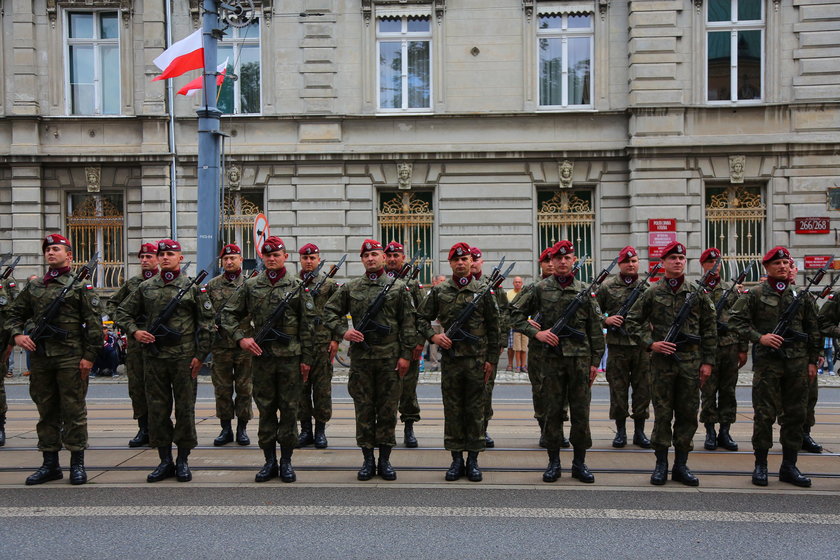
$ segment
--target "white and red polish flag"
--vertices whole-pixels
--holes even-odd
[[[191,81],[178,91],[177,94],[188,96],[192,96],[199,92],[203,88],[204,80],[204,76],[200,76]],[[228,57],[224,62],[217,67],[216,86],[221,86],[225,78],[229,59]]]
[[[159,76],[155,77],[153,81],[177,77],[193,69],[204,68],[204,55],[201,28],[187,37],[174,43],[152,62],[163,72]]]

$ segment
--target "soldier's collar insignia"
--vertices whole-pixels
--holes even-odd
[[[225,272],[224,277],[229,281],[235,281],[241,274],[241,269],[238,270],[234,272]]]
[[[720,281],[720,276],[716,275],[712,276],[710,276],[707,282],[708,287],[713,288],[717,286]]]
[[[366,275],[369,280],[373,281],[377,281],[385,272],[384,268],[373,272],[368,272]]]
[[[675,294],[682,285],[684,281],[684,275],[677,278],[671,278],[667,279],[667,284]]]
[[[284,267],[279,270],[266,270],[266,276],[273,286],[276,282],[285,277],[286,272],[286,268]]]
[[[784,292],[788,285],[787,281],[779,280],[775,281],[772,285],[773,289],[777,292],[780,293]]]
[[[472,278],[469,274],[468,276],[457,278],[459,277],[453,277],[454,282],[460,287],[463,287],[468,285],[472,279]]]
[[[620,277],[622,281],[623,281],[625,285],[629,285],[633,283],[638,278],[638,274],[632,275],[628,275],[620,274]]]
[[[180,269],[173,271],[165,271],[160,274],[165,284],[167,284],[179,277],[180,273]]]
[[[158,273],[157,269],[153,269],[155,270],[146,270],[142,271],[142,277],[143,277],[145,281],[153,277]]]
[[[571,276],[565,276],[555,275],[554,277],[559,285],[564,288],[572,284],[574,277],[570,275]]]
[[[43,279],[44,284],[47,284],[62,275],[70,272],[71,268],[70,266],[67,266],[59,268],[52,268],[48,270]]]
[[[396,274],[396,272],[394,271],[389,270],[386,274],[389,276],[387,277],[393,278]]]

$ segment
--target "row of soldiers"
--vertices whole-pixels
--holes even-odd
[[[676,448],[672,479],[694,486],[700,483],[687,467],[702,391],[702,420],[712,432],[720,424],[713,443],[733,449],[729,426],[734,420],[736,371],[746,362],[747,343],[754,343],[755,484],[767,485],[767,451],[772,445],[772,424],[779,419],[784,458],[779,479],[805,487],[811,484],[795,467],[806,421],[809,381],[813,383],[820,350],[820,332],[836,337],[840,315],[833,298],[822,308],[818,325],[815,301],[807,297],[789,322],[790,338],[771,333],[795,294],[790,284],[791,254],[777,246],[762,259],[769,280],[728,300],[718,314],[714,302],[732,292],[716,271],[720,252],[710,248],[700,256],[705,271],[702,290],[685,281],[686,249],[674,242],[661,255],[664,280],[649,287],[638,275],[639,255],[628,246],[615,257],[620,273],[607,282],[608,268],[589,286],[575,279],[578,261],[573,244],[562,240],[539,255],[543,278],[523,290],[509,306],[498,287],[506,274],[481,275],[482,253],[465,243],[454,244],[447,255],[453,276],[423,295],[417,282],[405,281],[405,253],[400,244],[366,240],[359,251],[365,274],[339,286],[330,277],[317,282],[321,259],[314,243],[300,247],[301,277],[286,274],[287,250],[281,238],[270,237],[261,249],[265,271],[245,280],[240,249],[232,244],[221,249],[223,273],[205,285],[181,273],[182,247],[173,239],[143,245],[138,254],[142,270],[110,300],[108,310],[130,339],[127,361],[129,389],[140,431],[128,445],[157,447],[161,462],[146,480],[192,479],[187,457],[196,445],[195,416],[196,376],[211,350],[214,357],[213,379],[222,431],[214,443],[247,445],[252,395],[260,413],[258,439],[266,461],[254,479],[295,481],[292,453],[298,445],[326,446],[325,424],[330,420],[332,363],[340,340],[350,341],[351,366],[348,387],[356,409],[356,439],[364,457],[359,480],[397,478],[391,460],[398,411],[402,412],[407,446],[417,446],[412,424],[420,419],[416,396],[417,363],[425,341],[441,346],[446,448],[453,456],[446,480],[482,480],[477,455],[493,443],[487,434],[495,373],[504,334],[509,326],[529,336],[529,375],[533,384],[534,407],[549,460],[542,480],[553,483],[560,475],[560,447],[573,446],[572,476],[586,483],[595,480],[584,459],[592,444],[589,423],[590,390],[606,345],[601,329],[607,328],[610,417],[616,421],[615,448],[627,445],[626,417],[634,418],[634,444],[655,449],[656,465],[650,482],[664,485],[668,472],[668,448]],[[100,342],[98,297],[69,272],[73,249],[65,237],[53,233],[42,243],[48,272],[29,284],[9,307],[2,301],[6,331],[16,345],[33,352],[31,394],[39,410],[38,435],[45,462],[26,482],[36,484],[63,477],[57,454],[62,444],[71,451],[71,484],[85,483],[84,452],[87,442],[85,399],[88,373]],[[35,339],[27,333],[62,292],[61,312],[50,319],[57,329]],[[650,400],[655,410],[651,441],[643,432]],[[676,338],[668,332],[682,313]],[[563,423],[572,420],[568,441],[564,436]]]

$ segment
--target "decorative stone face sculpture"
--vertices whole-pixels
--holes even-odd
[[[559,180],[561,188],[567,188],[571,187],[572,183],[573,173],[573,163],[568,160],[563,160],[559,165]]]
[[[101,182],[101,169],[98,167],[86,167],[85,171],[87,187],[87,192],[92,193],[96,193],[100,192]]]
[[[398,188],[401,190],[411,190],[411,179],[413,164],[405,162],[397,163],[398,181]]]
[[[744,183],[745,155],[735,155],[729,156],[730,174],[730,179],[731,183]]]

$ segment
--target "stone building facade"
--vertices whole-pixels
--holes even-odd
[[[650,219],[675,219],[677,239],[687,243],[691,258],[712,242],[725,250],[731,271],[775,244],[789,245],[798,259],[834,252],[840,194],[840,0],[253,0],[257,24],[228,28],[219,56],[231,60],[219,104],[225,112],[224,237],[246,245],[246,256],[253,258],[252,219],[260,211],[291,249],[313,240],[333,262],[344,252],[354,254],[363,238],[399,239],[429,256],[425,275],[446,270],[447,247],[463,239],[484,249],[489,262],[505,255],[526,278],[536,273],[535,255],[550,242],[568,236],[590,257],[586,273],[605,264],[623,245],[634,244],[647,256]],[[167,89],[151,61],[164,50],[167,26],[176,41],[198,28],[200,1],[165,0],[2,0],[0,53],[0,250],[24,255],[20,277],[38,271],[41,238],[47,231],[70,231],[80,253],[99,250],[105,255],[96,282],[105,288],[136,272],[133,250],[143,241],[175,236],[194,252],[197,220],[196,115],[202,96],[174,96],[174,116],[168,112]],[[830,233],[807,235],[794,233],[797,217],[828,217]],[[198,75],[195,71],[173,80],[175,91]],[[169,145],[170,128],[174,132],[175,154]],[[361,270],[353,257],[349,274]]]

